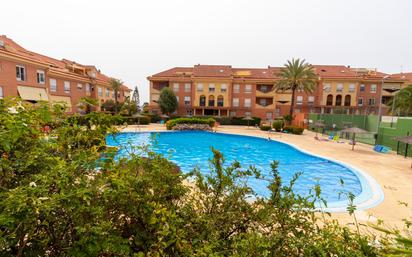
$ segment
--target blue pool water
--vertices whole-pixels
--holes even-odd
[[[330,204],[338,202],[345,202],[338,193],[342,191],[350,191],[356,196],[360,195],[363,189],[360,179],[353,171],[343,165],[305,153],[287,144],[261,138],[227,134],[192,131],[190,132],[162,132],[122,133],[107,137],[107,145],[112,146],[120,146],[119,156],[127,156],[133,146],[147,145],[152,150],[163,155],[178,165],[183,172],[189,172],[197,166],[205,174],[209,172],[209,160],[212,156],[211,146],[222,152],[228,165],[235,160],[239,161],[244,169],[252,164],[261,171],[263,175],[270,176],[270,163],[274,160],[279,161],[279,173],[286,184],[296,172],[303,172],[296,183],[294,191],[302,195],[307,195],[310,189],[319,182],[322,190],[322,197]],[[260,196],[266,196],[270,193],[266,187],[268,182],[264,180],[249,178],[248,183]],[[340,182],[341,178],[344,182],[344,187]]]

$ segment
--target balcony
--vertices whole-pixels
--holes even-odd
[[[256,96],[269,97],[269,96],[273,97],[276,93],[273,89],[274,86],[272,85],[257,85],[256,88]]]
[[[269,109],[273,110],[275,107],[275,105],[274,104],[270,104],[262,105],[258,103],[256,103],[255,106],[255,108],[260,109]]]

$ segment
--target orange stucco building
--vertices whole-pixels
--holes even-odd
[[[157,102],[161,89],[168,86],[175,92],[179,105],[177,115],[190,115],[235,116],[239,117],[248,116],[255,116],[270,121],[277,117],[288,114],[291,102],[291,92],[279,92],[273,89],[277,81],[280,67],[254,68],[236,68],[226,65],[196,65],[192,67],[176,67],[147,77],[150,83],[150,99],[149,108],[154,112],[160,112]],[[318,76],[318,87],[313,93],[296,92],[294,109],[295,113],[327,113],[370,114],[377,113],[381,96],[383,103],[405,84],[406,80],[397,76],[392,76],[379,72],[374,69],[351,68],[343,65],[313,65],[315,71]]]
[[[0,98],[20,96],[23,100],[35,103],[36,101],[61,102],[67,106],[67,111],[72,113],[80,111],[79,102],[82,97],[90,97],[99,99],[99,107],[106,99],[115,99],[110,86],[110,78],[99,71],[95,66],[89,65],[84,65],[65,59],[59,60],[27,50],[9,38],[4,35],[0,37]],[[122,86],[119,95],[119,101],[124,101],[131,91],[128,87]]]

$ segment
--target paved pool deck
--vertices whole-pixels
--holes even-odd
[[[260,131],[258,128],[241,126],[220,126],[216,131],[228,133],[261,137],[276,140],[294,145],[311,153],[348,164],[366,173],[374,178],[380,185],[384,193],[384,200],[378,205],[369,209],[356,212],[357,218],[360,223],[370,222],[374,223],[379,219],[384,220],[387,225],[394,226],[398,228],[402,228],[404,224],[402,219],[412,217],[412,177],[411,158],[406,159],[395,153],[383,154],[374,152],[371,145],[357,143],[353,152],[348,142],[342,143],[319,141],[314,139],[315,133],[305,130],[303,135],[295,135],[279,133],[271,133]],[[142,131],[166,131],[165,125],[155,124],[150,125],[132,126],[122,128],[123,131],[137,132]],[[338,219],[340,223],[349,225],[353,222],[353,218],[346,213],[333,213],[332,218]],[[408,203],[410,207],[406,207],[400,204],[401,202]]]

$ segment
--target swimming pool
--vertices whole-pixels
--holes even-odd
[[[289,182],[296,172],[302,172],[294,187],[294,191],[302,195],[307,195],[310,189],[319,182],[322,190],[322,196],[328,203],[328,211],[346,211],[347,201],[339,192],[351,192],[356,196],[355,203],[359,209],[365,209],[376,205],[383,200],[383,193],[379,186],[372,177],[350,166],[302,151],[291,145],[280,142],[257,137],[228,134],[197,131],[189,131],[185,132],[141,132],[137,133],[129,132],[107,137],[107,146],[121,146],[118,155],[127,156],[132,146],[146,145],[155,152],[163,155],[178,165],[183,172],[189,172],[197,166],[203,174],[209,172],[209,160],[212,156],[211,146],[223,152],[227,166],[235,160],[239,161],[244,169],[253,164],[263,175],[269,176],[271,162],[275,160],[279,161],[279,172],[284,183]],[[259,179],[251,178],[247,182],[260,196],[267,196],[270,191],[266,188],[268,181]],[[344,186],[341,185],[340,180],[344,180]]]

